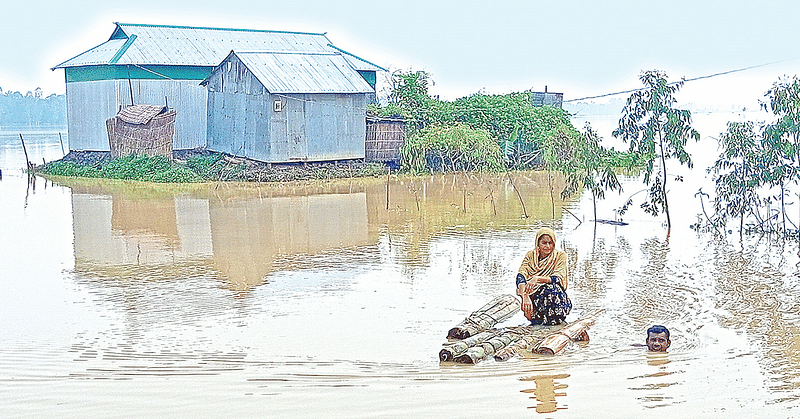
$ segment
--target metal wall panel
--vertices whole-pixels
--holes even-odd
[[[68,133],[70,140],[69,145],[71,150],[84,151],[110,151],[109,147],[105,121],[117,113],[117,91],[115,81],[94,81],[92,82],[70,83],[66,84],[66,91],[68,118]]]
[[[208,97],[208,149],[272,163],[299,161],[322,161],[364,158],[366,125],[365,118],[366,94],[266,94],[261,84],[236,56],[232,56],[207,79]],[[279,112],[274,109],[274,101],[280,101],[281,105]]]
[[[187,149],[206,146],[206,124],[207,90],[195,81],[156,80],[109,80],[101,81],[67,83],[68,130],[70,137],[70,149],[78,150],[108,151],[109,147],[105,121],[115,115],[121,106],[131,105],[131,92],[135,104],[164,104],[166,99],[170,107],[177,111],[173,145],[173,149]]]
[[[207,141],[207,123],[206,118],[207,96],[207,89],[196,81],[160,80],[133,80],[132,84],[134,88],[134,99],[136,104],[148,104],[161,105],[165,104],[165,98],[168,105],[176,110],[176,116],[173,149],[190,149],[205,146]],[[121,91],[128,92],[127,81],[119,80],[118,85]]]
[[[270,123],[268,126],[270,133],[270,152],[272,161],[289,161],[289,141],[291,137],[289,137],[289,99],[275,95],[270,95],[267,111],[269,115]],[[276,100],[280,100],[282,109],[280,112],[275,112],[273,107]]]

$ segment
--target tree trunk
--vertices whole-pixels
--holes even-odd
[[[548,179],[550,196],[551,200],[552,218],[555,219],[555,209],[553,192],[552,177],[552,173],[548,167]]]
[[[785,190],[784,182],[782,179],[780,184],[781,196],[781,205],[782,223],[782,227],[784,234],[786,231],[786,219],[785,204],[784,200]]]
[[[667,197],[667,174],[663,143],[663,140],[661,132],[659,132],[659,146],[661,153],[662,175],[663,173],[662,184],[662,193],[664,209],[666,214],[667,220],[668,229],[671,229],[671,222],[669,209]]]

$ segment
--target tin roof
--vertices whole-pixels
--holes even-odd
[[[374,91],[370,85],[358,74],[341,54],[328,52],[314,53],[256,52],[236,52],[232,51],[222,63],[228,62],[231,56],[236,56],[254,75],[269,92],[274,94],[327,93],[368,93]]]
[[[220,63],[232,50],[313,53],[332,52],[341,53],[354,69],[365,71],[386,71],[383,68],[333,46],[324,34],[316,33],[237,29],[116,23],[116,27],[108,41],[54,67],[52,69],[93,65],[128,64],[145,65],[214,66]]]

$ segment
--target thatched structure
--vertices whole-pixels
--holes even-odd
[[[111,155],[115,158],[133,154],[156,156],[161,156],[172,159],[173,149],[173,137],[176,111],[165,106],[145,105],[132,105],[119,111],[115,117],[106,120],[106,124]]]

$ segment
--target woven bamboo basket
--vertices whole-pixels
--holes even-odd
[[[116,116],[106,120],[110,151],[113,158],[134,154],[153,156],[161,156],[172,159],[173,151],[173,138],[176,113],[174,109],[168,109],[164,107],[154,107],[150,105],[135,105],[120,111]],[[148,115],[142,118],[141,113],[155,113],[154,108],[161,111],[151,117]],[[139,119],[131,123],[132,118],[126,116],[132,113]],[[136,107],[151,107],[148,109],[131,109]]]

